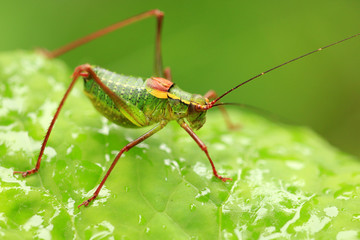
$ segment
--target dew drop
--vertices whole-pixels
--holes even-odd
[[[195,198],[199,201],[202,202],[207,202],[209,200],[210,190],[210,189],[206,187],[207,188],[205,188],[198,193]]]
[[[194,204],[190,204],[190,211],[195,211],[196,209],[196,205]]]
[[[353,221],[360,221],[360,214],[354,214],[353,217]]]
[[[139,213],[138,220],[138,224],[141,225],[146,225],[147,221],[145,217],[140,214]]]

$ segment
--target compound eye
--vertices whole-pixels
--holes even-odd
[[[195,109],[197,112],[201,112],[205,110],[202,105],[195,105]]]

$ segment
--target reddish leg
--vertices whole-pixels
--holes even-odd
[[[164,78],[172,82],[172,78],[171,71],[170,67],[166,67],[164,70]]]
[[[37,172],[38,171],[40,167],[41,161],[47,142],[54,125],[60,112],[62,108],[64,103],[73,87],[76,81],[80,75],[74,73],[74,77],[62,99],[52,120],[46,134],[42,144],[35,168],[25,171],[14,171],[14,174],[22,174],[23,177],[25,177],[32,174]]]
[[[46,134],[41,147],[40,151],[35,168],[25,171],[14,171],[14,174],[22,174],[23,177],[25,177],[32,174],[37,172],[39,170],[41,162],[42,157],[48,140],[51,132],[60,112],[63,106],[77,79],[81,76],[87,76],[91,75],[92,77],[103,90],[116,102],[118,102],[118,96],[111,91],[106,85],[105,86],[93,71],[90,65],[86,64],[83,65],[81,65],[76,68],[73,74],[73,79],[68,88],[62,99],[52,120]]]
[[[71,50],[89,42],[95,39],[121,28],[144,19],[154,16],[157,18],[157,25],[155,45],[155,61],[154,70],[155,76],[162,77],[163,71],[161,52],[161,34],[162,24],[164,13],[159,10],[155,9],[140,14],[124,20],[116,23],[100,30],[90,34],[82,38],[76,40],[60,48],[53,51],[43,50],[42,51],[46,56],[50,58],[54,58],[59,56]]]
[[[229,178],[223,177],[219,175],[218,174],[214,164],[207,150],[207,148],[206,146],[193,131],[185,122],[183,119],[178,120],[178,122],[181,127],[185,129],[185,130],[195,141],[198,145],[205,153],[212,167],[213,172],[214,176],[223,181],[224,182],[228,181],[229,179],[231,182],[232,178]]]
[[[80,204],[78,207],[79,208],[83,205],[88,206],[89,203],[97,197],[100,191],[111,172],[118,161],[122,154],[151,136],[166,126],[167,123],[168,122],[164,121],[160,123],[155,127],[140,137],[133,141],[128,144],[123,148],[121,150],[116,156],[111,165],[100,184],[94,193],[92,197]]]
[[[226,124],[228,128],[228,129],[233,130],[240,128],[240,125],[236,124],[234,124],[231,120],[229,115],[224,106],[218,106],[225,120]],[[209,99],[210,100],[216,99],[217,97],[217,95],[215,91],[213,90],[209,90],[204,96],[204,97]]]

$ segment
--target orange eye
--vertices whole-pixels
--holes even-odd
[[[196,111],[201,112],[199,111],[204,111],[203,106],[201,105],[196,105],[195,108]]]

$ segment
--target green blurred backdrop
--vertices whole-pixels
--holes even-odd
[[[110,24],[153,8],[159,8],[165,12],[165,20],[163,32],[163,50],[164,64],[172,68],[173,79],[186,91],[203,94],[209,89],[214,89],[220,93],[249,78],[269,68],[302,54],[354,34],[360,32],[360,0],[316,0],[290,1],[286,0],[270,1],[242,1],[238,0],[216,1],[171,1],[167,0],[151,1],[96,1],[90,0],[73,1],[69,0],[55,1],[14,1],[2,1],[0,12],[0,51],[7,51],[42,47],[53,49]],[[358,73],[360,58],[360,37],[307,58],[265,76],[245,86],[227,97],[224,101],[245,103],[265,109],[288,120],[294,124],[310,126],[333,144],[343,150],[360,156],[359,144],[360,140],[360,77]],[[152,73],[155,20],[151,19],[139,23],[90,43],[61,57],[72,67],[88,62],[122,73],[147,77]]]

